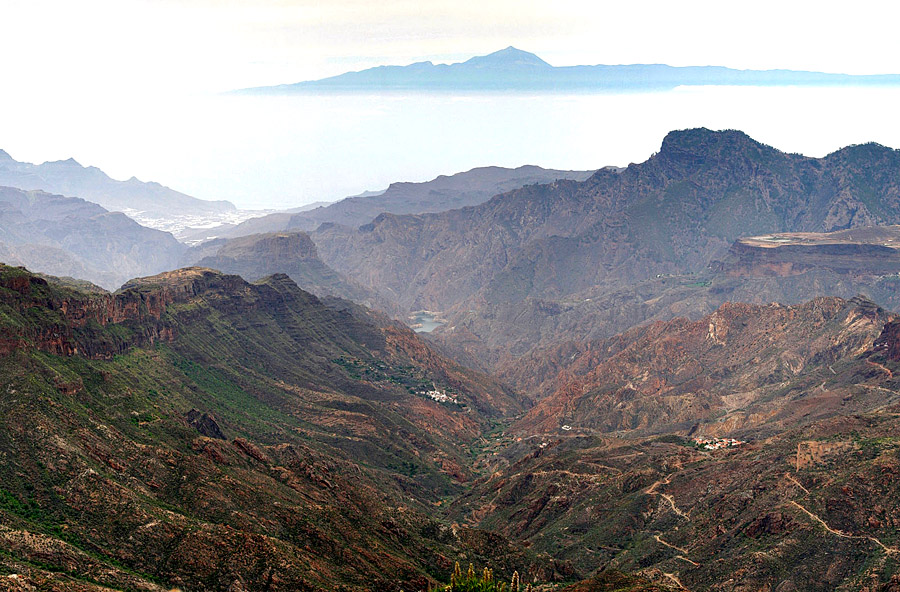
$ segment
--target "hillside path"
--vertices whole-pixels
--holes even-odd
[[[831,528],[824,520],[795,501],[789,502],[816,521],[828,532],[838,537],[850,539],[865,539],[870,541],[881,547],[884,551],[891,555],[900,554],[900,549],[888,546],[875,537],[866,535],[853,535]]]

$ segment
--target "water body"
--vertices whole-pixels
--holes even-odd
[[[783,150],[819,157],[846,145],[871,141],[900,148],[899,88],[725,87],[684,87],[662,92],[568,94],[415,93],[254,96],[239,95],[120,97],[104,99],[47,93],[43,102],[9,92],[0,111],[1,147],[19,160],[40,161],[74,157],[83,164],[97,166],[115,177],[154,180],[203,199],[227,199],[246,209],[290,207],[384,188],[393,181],[422,181],[484,165],[516,166],[530,164],[563,169],[589,169],[643,161],[657,150],[667,131],[692,127],[741,129],[758,140]]]
[[[429,333],[441,325],[445,324],[445,321],[439,320],[436,314],[428,311],[419,311],[410,316],[410,324],[416,333]]]

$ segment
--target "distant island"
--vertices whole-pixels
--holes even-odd
[[[677,67],[661,64],[603,65],[554,67],[536,55],[511,47],[483,56],[477,56],[463,62],[450,64],[435,64],[429,61],[403,66],[381,66],[318,80],[238,90],[234,92],[260,94],[386,91],[538,91],[542,92],[624,90],[664,90],[682,86],[715,85],[768,86],[900,86],[900,74],[856,75],[786,70],[741,70],[718,66]]]

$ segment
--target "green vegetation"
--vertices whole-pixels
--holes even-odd
[[[492,569],[486,568],[477,573],[473,565],[469,564],[468,571],[464,574],[461,570],[457,561],[452,574],[450,584],[437,589],[441,592],[519,592],[531,592],[531,585],[528,584],[521,588],[518,571],[514,573],[509,584],[496,581]]]
[[[423,390],[429,390],[432,386],[432,382],[428,380],[426,372],[421,368],[410,365],[391,365],[379,360],[366,360],[344,357],[342,356],[331,361],[342,367],[352,379],[374,382],[386,382],[398,385],[413,393]]]
[[[423,420],[411,397],[434,386],[489,406],[492,385],[483,378],[458,368],[423,347],[413,336],[364,312],[330,308],[285,281],[251,285],[215,274],[175,276],[112,295],[77,293],[13,268],[0,268],[0,328],[13,350],[0,358],[0,485],[0,534],[7,528],[49,537],[87,554],[101,565],[120,567],[139,580],[196,589],[227,589],[238,576],[254,588],[265,586],[265,566],[280,565],[278,576],[286,589],[310,590],[335,582],[360,588],[383,574],[383,565],[401,566],[405,578],[437,577],[443,571],[434,558],[465,553],[484,563],[533,565],[535,558],[507,544],[473,547],[448,527],[423,528],[436,504],[457,495],[468,474],[469,442],[489,420],[477,408],[462,416],[453,408],[436,407]],[[48,565],[71,565],[71,549],[60,543],[38,557]],[[141,587],[104,578],[101,583],[116,590]],[[0,556],[0,569],[15,569],[12,559]],[[16,551],[23,565],[37,556]],[[89,570],[69,567],[72,578]]]

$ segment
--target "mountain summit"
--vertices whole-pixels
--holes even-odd
[[[533,53],[527,52],[509,45],[509,47],[484,56],[477,56],[469,59],[461,64],[454,64],[454,66],[472,66],[482,68],[486,67],[495,68],[554,68],[552,66]]]

